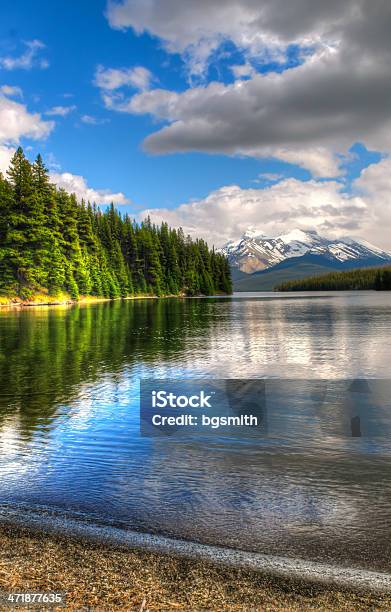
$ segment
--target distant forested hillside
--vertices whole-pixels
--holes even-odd
[[[275,291],[306,291],[339,290],[391,290],[391,267],[382,267],[380,268],[372,268],[358,269],[340,272],[333,272],[318,276],[314,276],[298,280],[287,281],[274,287]]]
[[[127,215],[123,216],[112,205],[105,213],[91,203],[77,202],[76,197],[50,183],[47,170],[40,155],[32,165],[19,147],[12,160],[6,178],[0,172],[0,292],[2,296],[17,297],[26,300],[32,299],[36,293],[45,292],[54,296],[65,293],[75,300],[81,296],[100,296],[113,298],[142,294],[160,295],[175,294],[197,295],[201,294],[230,293],[232,289],[230,271],[226,258],[210,249],[203,240],[193,241],[180,230],[170,229],[165,222],[160,226],[152,225],[148,218],[139,225]]]

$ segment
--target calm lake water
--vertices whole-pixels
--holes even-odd
[[[30,509],[54,510],[61,513],[124,528],[248,550],[314,559],[373,569],[391,570],[391,442],[388,435],[370,438],[288,436],[277,440],[271,437],[255,439],[177,437],[148,438],[139,436],[139,378],[260,378],[265,377],[338,379],[343,378],[391,378],[391,293],[355,293],[301,294],[241,294],[228,298],[145,300],[104,303],[85,306],[1,310],[0,318],[0,513],[13,509],[23,514]]]

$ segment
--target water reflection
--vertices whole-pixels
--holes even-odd
[[[305,297],[217,299],[151,300],[104,303],[84,307],[36,309],[0,312],[0,502],[6,505],[47,506],[128,527],[242,548],[345,562],[377,569],[390,567],[390,438],[340,437],[320,409],[315,434],[308,437],[297,419],[293,437],[287,430],[282,438],[189,440],[140,438],[139,433],[138,400],[140,377],[171,378],[199,377],[244,378],[268,376],[332,379],[370,377],[391,378],[391,345],[386,341],[391,324],[391,295],[370,294]],[[349,425],[358,412],[336,405],[326,391],[319,404],[328,406],[328,416],[345,414]],[[382,415],[384,428],[390,425],[389,414]]]

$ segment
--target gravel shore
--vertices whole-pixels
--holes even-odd
[[[58,591],[67,592],[66,610],[127,611],[140,610],[189,610],[238,611],[261,610],[343,610],[348,611],[391,610],[391,595],[360,594],[268,577],[253,571],[224,567],[210,563],[176,558],[157,554],[111,547],[72,538],[29,531],[25,528],[0,524],[0,591],[27,592]]]

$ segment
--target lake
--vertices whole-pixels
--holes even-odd
[[[52,512],[96,523],[240,549],[330,562],[371,569],[390,570],[391,494],[391,442],[388,436],[357,438],[295,435],[284,439],[219,437],[141,437],[139,431],[139,378],[148,378],[349,378],[391,378],[391,293],[351,292],[292,294],[240,294],[227,298],[129,300],[83,305],[0,310],[0,513]]]

